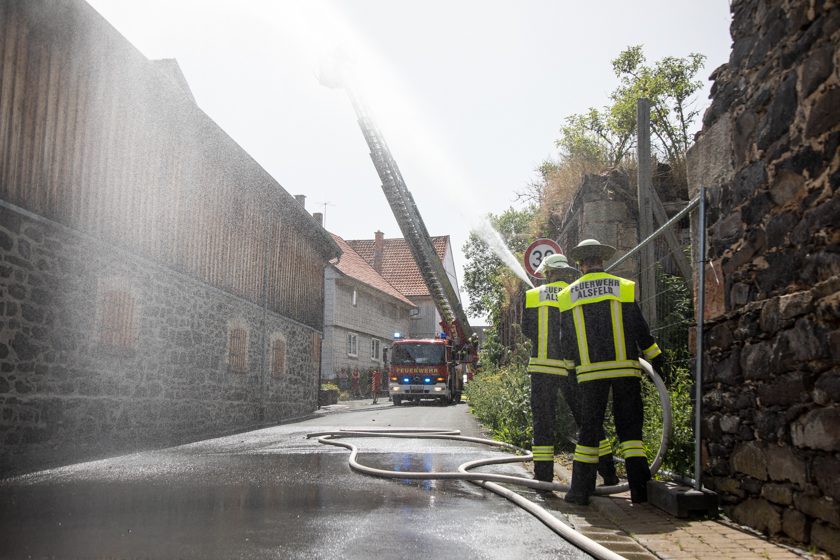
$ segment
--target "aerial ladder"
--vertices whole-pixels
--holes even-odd
[[[458,297],[437,254],[422,218],[400,172],[399,168],[365,104],[345,76],[338,82],[327,83],[322,77],[322,83],[331,87],[340,87],[345,90],[356,113],[359,125],[370,150],[370,156],[381,181],[382,189],[429,292],[442,319],[440,325],[459,353],[463,363],[476,361],[477,338],[472,329]]]

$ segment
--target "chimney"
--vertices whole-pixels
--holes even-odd
[[[295,195],[294,197],[300,205],[304,208],[305,208],[305,204],[306,196],[304,195]]]
[[[377,273],[382,274],[382,267],[384,251],[384,233],[377,230],[375,234],[373,256],[373,264],[372,266]]]
[[[315,220],[318,224],[319,226],[323,227],[323,214],[319,212],[316,212],[312,214],[312,215]]]

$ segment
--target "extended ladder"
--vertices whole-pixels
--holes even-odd
[[[345,89],[356,113],[359,125],[370,149],[370,155],[382,183],[382,188],[403,235],[417,264],[429,292],[444,323],[444,328],[455,344],[460,347],[471,341],[473,333],[459,299],[436,252],[430,237],[412,196],[386,143],[362,101],[349,86],[345,85]]]

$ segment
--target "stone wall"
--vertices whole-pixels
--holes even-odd
[[[704,117],[704,128],[689,156],[690,187],[707,187],[708,257],[706,291],[703,442],[705,483],[720,493],[725,509],[733,519],[773,535],[782,535],[840,556],[840,320],[840,138],[840,7],[833,1],[783,1],[737,0],[731,4],[733,46],[729,62],[714,72],[713,102]]]
[[[146,448],[162,446],[258,427],[306,414],[317,408],[319,332],[187,276],[4,203],[0,207],[0,469],[3,475]],[[244,329],[242,368],[232,366],[229,347],[232,327]],[[108,296],[119,292],[122,320],[108,308]]]
[[[556,240],[566,254],[582,240],[592,238],[615,247],[617,256],[623,255],[638,244],[638,209],[635,197],[635,190],[630,186],[628,177],[621,173],[616,172],[606,175],[586,175],[568,211],[564,217]],[[613,273],[623,277],[635,279],[638,274],[638,259],[633,258],[620,265]]]

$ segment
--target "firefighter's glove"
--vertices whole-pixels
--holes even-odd
[[[669,369],[666,363],[664,355],[661,354],[651,360],[651,364],[656,372],[662,379],[666,387],[666,388],[670,388],[671,381]]]

